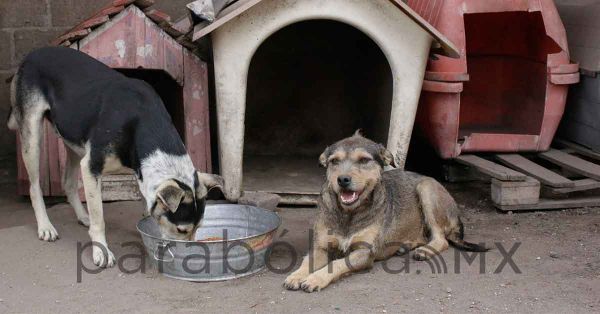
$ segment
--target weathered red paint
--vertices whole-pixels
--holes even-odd
[[[61,180],[62,172],[60,172],[60,167],[59,146],[62,145],[62,142],[55,133],[51,124],[47,121],[45,121],[45,133],[47,144],[48,150],[47,154],[48,158],[48,171],[50,182],[50,195],[63,195],[64,192],[62,188]]]
[[[131,4],[128,8],[105,8],[99,12],[112,14],[120,9],[120,13],[109,20],[106,15],[95,16],[79,24],[85,26],[104,19],[105,23],[81,39],[72,46],[114,68],[129,69],[145,69],[162,70],[181,86],[185,126],[180,128],[185,130],[184,141],[196,169],[206,172],[211,172],[211,162],[208,105],[208,77],[206,63],[190,52],[153,22],[140,10]],[[40,170],[41,186],[45,196],[64,196],[61,183],[61,177],[64,172],[66,160],[66,151],[63,143],[55,134],[52,125],[46,121],[40,161]],[[18,152],[18,194],[29,195],[29,182],[20,153]],[[60,40],[54,41],[57,45],[84,33],[77,27],[67,32],[68,36],[63,35]],[[114,4],[120,5],[132,3],[134,1],[115,1]],[[80,189],[80,197],[84,197],[83,189]],[[20,142],[16,143],[20,152]]]
[[[453,158],[464,152],[497,152],[542,151],[548,149],[563,114],[568,85],[579,81],[578,64],[570,64],[565,31],[552,0],[514,0],[492,1],[470,0],[409,0],[408,4],[458,46],[461,51],[461,58],[455,59],[439,56],[437,60],[429,60],[417,116],[417,126],[442,158]]]
[[[185,130],[185,140],[187,149],[193,161],[196,168],[211,172],[210,144],[208,102],[208,80],[206,63],[203,62],[186,50],[184,50],[183,57],[183,63],[186,70],[184,80],[184,102]]]

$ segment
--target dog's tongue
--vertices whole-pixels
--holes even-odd
[[[345,191],[340,194],[340,197],[343,203],[348,204],[353,203],[358,197],[358,193],[354,191]]]

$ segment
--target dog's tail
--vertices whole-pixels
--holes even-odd
[[[464,226],[459,217],[458,222],[457,228],[450,233],[447,237],[448,242],[453,246],[461,250],[473,252],[486,252],[491,250],[483,245],[468,242],[464,240]]]

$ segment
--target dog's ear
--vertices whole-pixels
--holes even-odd
[[[219,188],[219,189],[223,190],[224,186],[224,180],[221,176],[213,174],[204,173],[197,171],[196,174],[197,179],[199,183],[206,187],[207,191],[215,187]]]
[[[319,163],[322,167],[326,168],[327,166],[327,160],[329,157],[331,153],[331,150],[328,146],[320,156],[319,159]]]
[[[379,143],[379,148],[380,152],[379,152],[381,160],[383,161],[384,166],[391,166],[395,168],[396,166],[393,154],[384,146],[380,144]]]
[[[160,185],[157,190],[157,195],[158,201],[160,201],[165,208],[172,212],[176,212],[185,194],[184,190],[175,182],[171,180],[168,180]]]

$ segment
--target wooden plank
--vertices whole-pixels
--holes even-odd
[[[502,181],[492,178],[491,187],[491,198],[495,205],[517,205],[534,204],[538,203],[540,195],[540,182],[532,178],[529,178],[525,181]]]
[[[471,167],[455,163],[448,163],[443,165],[443,174],[444,180],[450,182],[454,183],[476,181],[482,181],[489,180],[489,177],[485,175]]]
[[[454,160],[459,163],[473,167],[479,171],[485,174],[502,181],[526,181],[527,176],[521,173],[508,168],[485,159],[479,157],[474,155],[462,155],[455,158]]]
[[[209,122],[208,77],[208,73],[206,64],[190,52],[184,49],[183,52],[184,76],[183,98],[185,125],[185,130],[184,141],[188,152],[197,170],[209,173],[211,172],[210,133]]]
[[[149,19],[143,19],[145,24],[145,29],[144,40],[142,41],[144,44],[142,48],[137,47],[137,64],[142,66],[143,68],[150,69],[165,70],[164,61],[165,61],[164,54],[164,39],[168,38],[159,26],[154,23]]]
[[[600,161],[600,153],[595,152],[581,145],[568,141],[560,139],[555,139],[554,142],[581,155],[598,160]],[[563,149],[562,149],[562,151],[567,151]]]
[[[192,18],[190,14],[188,13],[173,23],[173,28],[177,30],[183,34],[186,34],[192,31],[193,27],[194,27]]]
[[[521,205],[496,205],[497,208],[504,211],[537,210],[556,209],[578,208],[585,207],[596,207],[600,206],[600,197],[583,197],[581,198],[574,198],[554,200],[555,199],[541,199],[537,204]]]
[[[129,6],[126,10],[98,29],[94,30],[91,34],[79,41],[79,50],[114,68],[133,68],[144,67],[145,55],[146,49],[138,56],[137,47],[145,47],[146,20],[145,16],[140,18],[137,13],[142,13],[136,6]]]
[[[192,50],[196,48],[197,48],[195,44],[191,41],[190,41],[188,37],[184,35],[182,35],[176,39],[176,42],[188,49]]]
[[[226,8],[219,14],[214,22],[204,27],[202,23],[194,27],[194,31],[192,41],[196,41],[201,38],[208,34],[217,28],[226,23],[245,11],[262,1],[263,0],[239,0]]]
[[[153,0],[135,0],[134,3],[136,6],[143,9],[151,6],[154,5],[155,1]]]
[[[148,9],[150,10],[145,10],[144,13],[153,21],[158,24],[165,22],[170,22],[171,18],[169,15],[159,10],[155,9]]]
[[[112,4],[112,6],[116,7],[121,6],[125,6],[130,4],[136,1],[134,0],[114,0]]]
[[[53,132],[51,124],[48,120],[44,120],[43,124],[42,145],[40,152],[40,156],[39,173],[40,185],[44,196],[51,196],[50,185],[49,155],[48,152],[49,133]]]
[[[100,11],[95,14],[94,13],[94,17],[99,16],[108,16],[110,17],[115,15],[119,13],[125,9],[125,6],[123,5],[119,6],[112,6],[101,9]]]
[[[103,201],[115,201],[138,200],[143,199],[139,189],[135,176],[131,175],[124,175],[108,175],[103,177],[102,182],[102,197]]]
[[[102,15],[104,16],[100,16],[93,18],[89,19],[76,26],[76,29],[80,29],[93,28],[97,26],[105,23],[110,19],[108,15]]]
[[[181,32],[175,28],[174,28],[172,23],[170,22],[165,21],[159,24],[160,28],[168,34],[173,38],[176,38],[183,35],[185,34]]]
[[[574,192],[592,190],[596,189],[600,189],[600,181],[589,179],[573,180],[574,186],[572,187],[556,188],[552,188],[548,189],[551,193],[558,194],[565,194]]]
[[[59,144],[62,145],[59,138],[54,131],[52,127],[48,127],[48,151],[49,165],[50,187],[50,196],[61,196],[65,194],[62,188],[61,177],[62,177],[60,169]]]
[[[183,51],[183,47],[174,39],[168,36],[163,37],[164,47],[164,70],[171,75],[180,86],[184,86]]]
[[[576,156],[568,154],[559,150],[553,149],[539,154],[540,157],[571,171],[596,180],[600,180],[600,165],[595,164],[582,159]]]
[[[59,37],[55,40],[52,42],[56,45],[57,45],[66,41],[73,42],[78,40],[88,35],[91,31],[91,29],[87,28],[86,29],[82,29],[69,32]]]
[[[537,179],[544,184],[553,187],[574,187],[576,183],[546,168],[541,166],[522,156],[517,154],[500,154],[495,157],[506,165]]]

